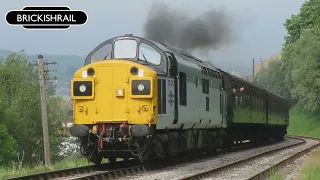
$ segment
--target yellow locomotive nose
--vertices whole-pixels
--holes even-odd
[[[157,97],[153,94],[157,94],[156,81],[157,77],[156,73],[152,70],[142,65],[130,61],[114,60],[107,60],[93,63],[82,68],[76,72],[74,77],[72,80],[72,96],[74,100],[74,124],[81,124],[114,123],[121,123],[126,122],[130,124],[155,124],[157,119],[154,119],[156,113]]]

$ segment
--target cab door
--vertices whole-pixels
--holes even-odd
[[[175,124],[177,124],[178,118],[178,100],[177,95],[178,95],[177,91],[178,87],[177,76],[177,62],[175,58],[173,53],[169,52],[165,52],[168,58],[167,65],[167,76],[165,77],[158,77],[158,118],[157,129],[170,128],[170,127],[175,128]]]
[[[157,127],[158,129],[162,129],[169,126],[174,123],[174,114],[175,116],[174,109],[175,100],[174,85],[174,81],[172,78],[162,77],[158,77],[158,120]]]
[[[177,59],[176,59],[174,54],[170,52],[166,52],[166,53],[168,57],[168,76],[172,81],[173,79],[173,83],[170,84],[171,87],[169,88],[173,88],[172,93],[174,97],[174,120],[173,124],[177,124],[178,120],[178,84],[178,66]]]

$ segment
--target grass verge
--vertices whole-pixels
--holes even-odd
[[[18,163],[12,163],[10,166],[6,167],[0,167],[0,179],[15,177],[20,176],[24,176],[26,175],[39,173],[48,171],[64,169],[76,167],[86,166],[89,165],[87,160],[85,158],[76,156],[71,156],[66,158],[61,161],[56,163],[51,167],[50,168],[40,165],[28,166],[24,166],[20,167]]]
[[[304,180],[319,180],[320,178],[320,151],[319,149],[315,151],[307,158],[307,159],[305,164],[302,166],[301,170],[301,174],[299,179]]]
[[[320,138],[320,112],[306,112],[301,110],[299,106],[294,106],[290,111],[290,124],[288,130],[288,134],[291,135],[298,135],[311,137]],[[300,177],[297,179],[312,180],[316,180],[320,179],[320,150],[318,149],[313,152],[307,159],[305,165],[302,166],[300,170]]]
[[[320,112],[305,112],[301,110],[299,106],[294,106],[290,111],[290,120],[288,130],[288,135],[297,135],[313,137],[320,138]]]

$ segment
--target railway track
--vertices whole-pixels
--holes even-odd
[[[84,174],[92,173],[102,171],[107,169],[113,171],[117,169],[123,169],[127,167],[134,166],[138,164],[135,160],[131,160],[127,162],[123,161],[116,162],[115,164],[106,163],[99,165],[101,166],[92,165],[80,167],[71,168],[60,170],[51,171],[23,176],[11,178],[6,179],[9,180],[31,180],[37,179],[41,180],[50,179],[60,179],[66,177],[79,175]]]
[[[175,158],[171,158],[170,162],[163,160],[156,164],[144,165],[140,165],[136,160],[131,160],[128,162],[120,161],[114,164],[106,163],[100,166],[87,166],[67,169],[47,172],[36,174],[21,177],[11,178],[7,180],[14,180],[19,179],[23,180],[32,179],[66,179],[70,180],[87,179],[113,179],[140,174],[157,169],[161,169],[165,167],[170,167],[179,164],[200,161],[205,159],[209,157],[203,154],[199,154],[195,155],[193,154]],[[181,179],[200,179],[211,176],[216,173],[224,170],[225,169],[239,165],[243,162],[253,160],[254,158],[275,152],[283,148],[278,148],[247,159],[216,168],[209,171],[203,172],[186,177]],[[259,144],[257,145],[247,144],[235,148],[230,151],[236,151],[248,149],[266,145],[267,144]],[[290,145],[284,148],[289,148],[291,147],[300,145],[306,141],[302,141],[296,144]],[[257,174],[252,179],[260,178],[262,175]],[[225,153],[224,151],[217,152],[214,156]],[[295,139],[300,139],[303,137],[289,137]]]
[[[215,175],[221,174],[223,172],[227,172],[227,170],[237,168],[235,167],[241,166],[246,163],[250,163],[259,158],[276,153],[279,151],[298,146],[302,145],[306,143],[306,139],[311,139],[316,140],[319,142],[301,151],[297,152],[289,157],[264,170],[257,173],[246,179],[249,179],[247,180],[266,179],[270,175],[276,170],[286,166],[290,163],[291,163],[298,158],[307,153],[320,146],[320,139],[300,136],[287,136],[287,137],[295,139],[299,139],[303,140],[299,143],[290,145],[285,147],[279,148],[274,149],[269,151],[257,154],[248,158],[246,158],[217,167],[213,168],[209,170],[205,171],[181,178],[179,179],[182,180],[190,180],[203,179],[207,179],[215,177]]]
[[[273,166],[264,170],[265,171],[259,172],[247,179],[250,180],[264,179],[268,177],[269,177],[270,173],[274,170],[272,169],[280,169],[292,163],[297,159],[302,156],[317,148],[318,147],[320,147],[320,140],[319,138],[315,138],[300,136],[292,136],[290,137],[295,137],[307,139],[311,139],[319,141],[319,143],[303,150],[292,155],[288,158],[281,161],[277,163]]]

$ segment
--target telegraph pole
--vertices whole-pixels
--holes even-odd
[[[45,73],[49,72],[53,72],[51,71],[45,70],[44,65],[55,64],[57,63],[55,62],[45,62],[43,61],[43,57],[44,56],[40,55],[38,57],[38,64],[37,62],[39,76],[40,90],[41,105],[42,117],[43,135],[44,151],[44,155],[45,165],[47,166],[51,166],[51,162],[50,143],[49,139],[48,122],[47,112],[46,95],[45,80],[47,80],[45,77]]]

